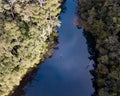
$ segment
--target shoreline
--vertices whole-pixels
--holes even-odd
[[[45,0],[44,3],[39,1],[39,0],[34,1],[28,0],[16,0],[8,2],[3,0],[0,3],[0,51],[0,96],[8,96],[8,94],[12,91],[16,89],[16,86],[19,86],[20,82],[27,72],[28,74],[32,69],[33,67],[37,67],[40,62],[42,61],[52,53],[52,49],[55,43],[54,40],[57,39],[53,37],[57,37],[57,33],[55,33],[55,27],[60,26],[60,22],[58,19],[58,14],[59,14],[61,10],[60,8],[61,2],[58,0],[53,1],[49,2],[48,0]]]
[[[120,54],[120,48],[119,50],[120,42],[120,34],[119,36],[120,30],[120,14],[116,14],[119,13],[120,13],[120,4],[119,0],[115,0],[107,1],[103,0],[99,1],[89,0],[89,4],[86,0],[78,0],[78,6],[77,10],[78,18],[78,26],[83,26],[86,32],[90,32],[93,36],[95,40],[95,44],[94,47],[91,47],[92,46],[90,42],[88,40],[88,46],[90,45],[91,49],[94,50],[94,49],[97,50],[96,56],[95,60],[92,58],[95,62],[94,68],[95,69],[90,71],[90,72],[94,77],[92,81],[93,81],[93,87],[95,88],[95,92],[91,95],[94,96],[119,96],[120,94],[120,58],[119,60]]]
[[[20,94],[20,96],[23,94],[20,92],[24,91],[23,88],[24,86],[32,80],[34,75],[37,71],[38,70],[38,66],[40,66],[40,64],[46,60],[46,59],[51,57],[52,55],[53,50],[56,50],[54,49],[57,43],[58,43],[57,38],[59,37],[53,36],[50,37],[53,38],[53,41],[49,41],[48,44],[47,50],[48,49],[50,50],[46,51],[46,52],[43,57],[42,61],[41,61],[32,68],[30,69],[29,70],[22,78],[21,82],[20,80],[20,85],[15,87],[10,93],[8,96],[16,96]],[[58,34],[56,32],[53,34]]]

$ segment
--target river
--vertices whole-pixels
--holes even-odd
[[[65,12],[60,14],[61,26],[62,27],[58,28],[59,33],[59,39],[58,37],[59,44],[57,45],[58,49],[53,51],[53,54],[51,58],[46,59],[43,63],[38,66],[38,70],[34,75],[32,79],[33,80],[29,82],[25,85],[24,86],[22,95],[17,94],[17,96],[92,96],[90,95],[94,92],[94,88],[92,86],[92,80],[91,82],[92,77],[89,71],[92,67],[92,65],[91,65],[87,68],[88,65],[90,61],[88,58],[90,56],[88,52],[85,36],[84,38],[83,33],[83,29],[79,29],[74,25],[73,21],[76,16],[75,12],[77,4],[76,4],[75,0],[66,0],[65,4],[63,5],[67,7],[66,8]]]

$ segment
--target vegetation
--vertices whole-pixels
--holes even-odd
[[[60,11],[59,5],[60,7],[61,0],[0,0],[0,96],[6,96],[12,91],[15,86],[18,86],[20,81],[25,74],[32,68],[36,66],[39,62],[44,60],[44,56],[49,53],[49,50],[51,50],[50,41],[53,45],[54,39],[57,35],[55,32],[55,27],[60,25],[60,23],[57,16]]]
[[[96,43],[95,47],[98,52],[97,51],[97,55],[95,69],[90,72],[94,75],[95,79],[94,82],[96,90],[95,94],[92,96],[120,96],[120,1],[118,0],[78,0],[78,8],[77,12],[79,17],[80,17],[79,21],[79,25],[85,26],[84,27],[86,31],[84,32],[91,32],[93,36],[95,39]]]

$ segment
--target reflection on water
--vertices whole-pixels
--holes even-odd
[[[66,8],[66,12],[65,13],[61,13],[60,17],[62,23],[60,28],[58,28],[59,34],[59,44],[57,45],[58,49],[59,50],[54,50],[53,55],[51,58],[49,58],[43,62],[40,66],[39,64],[38,71],[34,75],[31,82],[29,82],[23,87],[24,92],[20,91],[18,92],[25,93],[21,95],[19,93],[19,96],[90,96],[94,91],[93,87],[92,89],[92,84],[91,80],[92,76],[90,75],[89,70],[90,69],[92,68],[91,63],[89,67],[86,68],[87,65],[88,67],[90,60],[87,58],[90,56],[87,50],[87,46],[86,41],[83,35],[83,29],[77,29],[77,27],[73,24],[74,18],[75,16],[76,18],[74,11],[75,13],[76,3],[72,0],[67,0],[65,3]]]

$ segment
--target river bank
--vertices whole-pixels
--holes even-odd
[[[57,43],[57,38],[59,38],[55,36],[58,34],[55,32],[54,34],[57,34],[54,36],[51,36],[51,39],[53,39],[48,41],[48,45],[46,49],[49,50],[45,52],[41,60],[40,62],[39,60],[39,63],[35,65],[35,66],[28,70],[26,74],[23,76],[21,81],[20,82],[19,86],[14,87],[14,89],[10,92],[8,96],[19,96],[17,95],[21,96],[23,96],[21,95],[25,92],[23,92],[23,88],[28,82],[32,81],[34,74],[38,71],[38,67],[43,61],[44,63],[44,60],[52,56],[52,54],[53,50],[58,42]]]
[[[94,68],[96,69],[90,71],[94,77],[93,82],[93,84],[96,90],[93,96],[119,96],[120,94],[120,38],[119,32],[120,34],[120,9],[120,4],[119,0],[100,0],[96,1],[92,0],[78,0],[78,7],[77,11],[79,19],[78,21],[79,25],[80,25],[84,26],[85,30],[85,34],[88,32],[90,32],[94,38],[96,43],[92,49],[95,50],[93,49],[97,50],[97,55],[95,59],[96,64],[95,64]],[[93,57],[92,59],[94,59]]]
[[[62,1],[58,0],[53,1],[55,0],[49,2],[49,0],[44,0],[44,2],[38,0],[34,1],[29,0],[5,1],[1,0],[0,3],[0,96],[7,96],[10,92],[12,93],[14,88],[20,84],[20,82],[25,75],[27,73],[39,64],[39,62],[43,61],[46,57],[50,56],[53,48],[55,44],[55,39],[57,38],[57,34],[55,28],[55,27],[60,25],[60,23],[57,16],[60,12],[60,8],[59,7]]]
[[[76,14],[75,12],[77,5],[78,4],[74,1],[76,0],[66,0],[62,6],[61,6],[63,9],[60,15],[61,27],[59,28],[57,28],[58,34],[58,43],[56,46],[57,50],[54,50],[52,56],[49,58],[48,58],[38,66],[34,73],[30,76],[33,76],[29,79],[25,81],[27,81],[26,84],[23,84],[22,88],[18,89],[14,95],[15,96],[90,96],[94,91],[94,87],[93,89],[91,79],[93,78],[91,74],[89,72],[90,69],[92,69],[92,62],[88,59],[89,55],[87,48],[86,40],[84,36],[83,35],[83,29],[78,29],[74,23],[74,19],[76,18]],[[91,62],[91,66],[87,67],[90,61]]]

